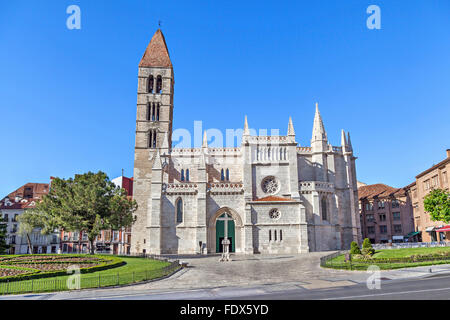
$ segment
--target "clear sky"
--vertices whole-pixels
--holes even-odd
[[[67,0],[25,1],[1,1],[0,8],[0,105],[1,111],[0,198],[27,182],[48,182],[50,176],[69,177],[82,172],[103,170],[112,178],[120,175],[123,167],[126,176],[131,176],[133,168],[138,64],[160,20],[169,49],[175,73],[174,128],[185,128],[192,131],[194,120],[203,120],[203,128],[231,129],[242,128],[245,113],[252,128],[279,128],[282,135],[286,133],[289,115],[293,120],[298,142],[305,147],[310,144],[315,102],[318,101],[329,139],[333,145],[340,145],[340,129],[350,130],[357,161],[358,180],[371,184],[380,182],[399,187],[409,184],[417,174],[445,158],[445,149],[450,148],[450,0],[369,1],[343,0],[327,1],[146,1]],[[73,3],[81,7],[81,30],[70,30],[66,27],[67,7]],[[368,30],[366,8],[373,3],[381,8],[381,30]]]

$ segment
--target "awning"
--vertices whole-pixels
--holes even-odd
[[[436,230],[436,232],[450,232],[450,225],[446,225],[448,226],[445,226]]]
[[[418,232],[412,232],[405,236],[405,238],[410,238],[415,236],[421,233],[419,232],[421,231],[416,231]]]
[[[435,227],[433,226],[429,227],[428,227],[424,230],[427,232],[431,232],[435,230]]]

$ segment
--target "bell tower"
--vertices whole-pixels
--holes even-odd
[[[150,243],[158,239],[150,239],[150,233],[148,229],[152,227],[152,194],[151,190],[152,180],[152,167],[158,151],[160,155],[169,154],[172,145],[173,102],[174,80],[174,73],[165,39],[162,32],[159,28],[153,36],[139,64],[138,75],[137,108],[135,142],[135,152],[133,198],[138,202],[138,209],[135,214],[137,219],[132,228],[132,238],[131,253],[149,253]]]

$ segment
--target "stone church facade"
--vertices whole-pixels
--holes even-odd
[[[355,163],[350,136],[342,131],[341,146],[333,146],[329,143],[319,110],[316,105],[311,147],[300,147],[296,141],[293,123],[289,120],[287,136],[256,136],[251,134],[246,117],[240,147],[230,148],[209,148],[205,134],[201,148],[172,148],[172,135],[174,80],[174,71],[162,31],[157,29],[139,65],[134,176],[134,197],[139,207],[136,213],[136,221],[132,228],[132,253],[170,254],[205,254],[222,252],[221,242],[227,232],[231,252],[246,254],[263,253],[297,253],[344,249],[349,248],[351,241],[361,242]]]

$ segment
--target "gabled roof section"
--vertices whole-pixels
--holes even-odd
[[[172,65],[164,36],[160,29],[158,29],[153,36],[140,62],[139,67],[172,67]]]
[[[365,199],[385,198],[394,197],[400,197],[405,196],[405,190],[402,188],[394,188],[390,186],[383,184],[374,184],[370,185],[362,186],[358,188],[358,196],[360,200]]]
[[[22,209],[31,208],[35,206],[37,202],[41,201],[43,196],[49,193],[50,184],[45,183],[27,183],[5,197],[0,201],[0,209]]]

